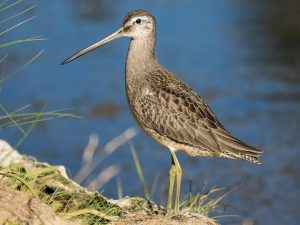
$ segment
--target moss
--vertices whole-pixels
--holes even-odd
[[[33,163],[34,167],[23,166],[20,164],[15,164],[8,166],[10,167],[0,169],[0,174],[3,176],[2,180],[5,185],[13,189],[24,192],[36,197],[49,206],[59,215],[68,220],[75,220],[80,224],[105,224],[117,218],[122,212],[121,208],[117,205],[111,203],[101,195],[98,193],[91,193],[87,191],[61,175],[58,167],[41,165]]]
[[[147,199],[138,198],[134,198],[130,200],[130,207],[128,209],[129,212],[135,212],[144,211],[145,209],[148,210],[150,205],[151,205],[150,201],[146,200]]]

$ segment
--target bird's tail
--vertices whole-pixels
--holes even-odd
[[[215,136],[217,139],[221,149],[223,150],[223,154],[225,154],[221,156],[225,157],[245,160],[253,163],[260,164],[259,158],[261,155],[263,151],[260,149],[255,148],[250,146],[236,138],[231,135],[228,131],[219,129],[221,130],[219,130],[214,132]]]

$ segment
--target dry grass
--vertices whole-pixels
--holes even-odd
[[[78,224],[102,224],[117,219],[121,212],[120,207],[107,201],[104,197],[99,194],[88,192],[79,186],[69,180],[62,175],[58,167],[41,165],[43,164],[36,163],[35,167],[31,168],[27,166],[25,168],[20,164],[11,165],[10,167],[0,169],[1,180],[1,184],[13,189],[26,193],[31,196],[40,200],[51,207],[55,213],[56,213],[66,220],[77,221]],[[34,165],[35,163],[30,164]]]

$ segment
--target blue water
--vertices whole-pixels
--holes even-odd
[[[20,66],[41,49],[45,49],[43,55],[35,62],[3,83],[0,96],[1,103],[9,111],[13,111],[26,104],[33,103],[32,111],[39,109],[46,104],[48,110],[72,107],[72,111],[82,116],[82,119],[57,119],[37,126],[19,149],[23,153],[37,157],[41,161],[65,165],[71,174],[75,174],[80,167],[82,151],[86,145],[90,134],[97,133],[102,146],[129,127],[136,126],[127,106],[124,85],[124,66],[129,40],[124,39],[116,41],[65,66],[61,66],[60,62],[72,54],[118,29],[126,13],[132,9],[143,8],[152,12],[157,17],[157,55],[160,62],[176,74],[202,96],[207,101],[224,125],[239,138],[252,145],[263,149],[262,165],[258,166],[243,162],[224,159],[191,158],[179,153],[178,156],[184,171],[182,195],[187,194],[190,179],[194,188],[206,186],[208,191],[211,187],[235,188],[222,202],[226,211],[220,215],[240,215],[236,217],[219,218],[222,224],[241,224],[245,218],[251,218],[255,224],[298,224],[300,208],[300,155],[299,151],[300,115],[300,37],[300,22],[297,12],[297,0],[285,5],[278,1],[260,3],[252,1],[177,1],[99,1],[93,0],[39,1],[29,0],[6,12],[2,19],[16,11],[34,4],[38,6],[29,15],[39,15],[36,19],[0,37],[1,42],[42,34],[48,40],[1,49],[1,58],[8,53],[7,62],[2,64],[1,73],[9,73]],[[167,180],[170,158],[168,151],[141,132],[137,138],[133,139],[148,183],[152,183],[158,176],[158,184],[154,194],[154,199],[163,204],[166,200]],[[143,195],[143,190],[136,173],[128,144],[124,146],[107,158],[93,175],[95,176],[105,167],[112,164],[119,164],[122,169],[119,175],[125,196]],[[15,127],[1,130],[0,136],[15,145],[22,134]],[[117,197],[116,178],[103,186],[103,193],[110,197]],[[101,106],[107,110],[96,116],[92,113],[94,109]],[[21,19],[21,17],[1,25],[1,30]]]

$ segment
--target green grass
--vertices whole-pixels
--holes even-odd
[[[86,191],[86,190],[62,175],[59,167],[54,166],[50,166],[27,159],[26,162],[20,162],[20,164],[13,164],[5,168],[0,168],[0,173],[1,187],[3,185],[22,192],[27,193],[30,198],[37,198],[44,203],[51,207],[55,213],[64,219],[75,222],[78,224],[106,224],[112,221],[118,220],[122,215],[142,212],[148,215],[156,217],[165,215],[171,218],[175,215],[166,214],[166,209],[156,206],[149,200],[141,198],[124,198],[130,202],[129,206],[123,208],[107,200],[101,194]],[[220,202],[228,192],[224,194],[221,189],[212,188],[210,191],[187,195],[181,202],[180,207],[180,214],[186,215],[192,213],[196,213],[207,216],[216,209]]]
[[[80,117],[74,114],[68,112],[69,109],[63,109],[52,111],[46,112],[40,111],[42,112],[25,112],[30,106],[29,104],[24,107],[22,107],[12,112],[8,112],[2,104],[0,104],[0,128],[15,127],[20,131],[21,135],[21,137],[15,145],[13,148],[18,149],[21,144],[23,143],[37,123],[45,122],[56,118],[61,118],[65,117],[70,118],[80,118]]]
[[[22,9],[13,13],[7,17],[1,20],[0,19],[0,24],[3,25],[12,20],[18,19],[18,17],[24,16],[28,17],[26,19],[20,20],[13,25],[11,26],[6,26],[8,27],[2,26],[5,28],[2,30],[0,30],[0,37],[11,31],[28,22],[36,18],[36,16],[28,16],[27,15],[35,8],[35,5],[28,7],[23,7],[22,3],[23,1],[24,0],[8,1],[4,0],[0,2],[0,15],[11,11],[17,9],[15,8],[20,7],[24,9]],[[5,42],[0,44],[0,48],[3,48],[22,43],[28,42],[46,40],[40,35],[36,35],[26,38],[21,38],[16,40],[10,41]]]
[[[182,199],[180,203],[180,213],[198,213],[208,217],[210,213],[217,211],[220,202],[230,191],[224,193],[224,189],[220,189],[213,187],[208,192],[204,192],[204,190],[200,191],[198,190],[194,193],[191,192]],[[134,146],[131,142],[130,147],[131,152],[139,179],[144,189],[144,194],[147,200],[151,198],[151,197],[144,175],[142,167],[138,158],[138,156]],[[145,200],[143,201],[138,201],[134,204],[133,211],[137,209],[145,208],[145,205],[147,205],[147,201]]]
[[[106,215],[106,211],[102,210],[101,214],[96,210],[102,208],[109,209],[106,200],[96,197],[92,197],[82,191],[77,191],[74,187],[70,187],[70,182],[60,175],[57,167],[38,167],[28,171],[21,165],[13,165],[7,168],[0,168],[0,175],[6,179],[1,179],[1,183],[5,182],[6,185],[16,190],[26,192],[33,197],[39,198],[42,201],[52,207],[55,212],[60,213],[65,217],[71,218],[75,217],[80,219],[88,216],[85,215],[94,215],[89,217],[89,220],[105,221],[112,218]],[[64,109],[48,111],[43,107],[41,111],[35,112],[31,112],[31,103],[12,111],[8,111],[4,105],[0,102],[0,127],[1,131],[10,127],[16,128],[21,135],[14,148],[18,148],[28,136],[34,127],[39,123],[53,119],[66,117],[71,118],[80,118],[68,111],[71,109]],[[10,1],[5,0],[0,2],[0,15],[6,15],[6,17],[0,21],[1,26],[0,33],[0,37],[2,41],[8,33],[31,21],[37,17],[33,16],[28,16],[36,6],[26,7],[22,0]],[[9,53],[5,54],[5,49],[17,45],[19,50],[22,44],[45,40],[41,35],[34,35],[30,37],[22,37],[16,40],[8,40],[0,43],[0,48],[4,55],[0,59],[0,67],[3,68],[9,59]],[[0,87],[2,87],[4,81],[23,70],[39,58],[44,50],[40,50],[30,58],[22,66],[13,66],[17,69],[8,73],[2,73],[0,79]],[[13,25],[5,25],[12,21],[16,24]],[[25,19],[20,20],[21,15]],[[3,159],[9,156],[10,152]],[[94,224],[92,222],[86,224]]]
[[[207,216],[211,213],[217,210],[218,207],[220,202],[229,192],[224,193],[224,189],[220,189],[213,187],[207,192],[206,193],[202,191],[198,192],[194,194],[190,192],[182,201],[180,204],[180,210],[183,212],[187,212],[198,213]]]
[[[1,178],[3,184],[13,189],[27,193],[28,195],[39,199],[46,204],[50,206],[53,210],[55,212],[63,218],[69,220],[75,220],[80,224],[102,224],[117,219],[121,212],[121,209],[116,205],[110,203],[99,194],[87,192],[83,189],[61,175],[57,167],[53,166],[44,166],[38,165],[34,168],[26,169],[20,164],[15,164],[5,168],[0,168],[0,175],[5,178]]]
[[[37,17],[35,16],[29,16],[29,15],[35,7],[34,5],[28,7],[23,4],[23,0],[19,0],[13,1],[2,0],[0,3],[0,15],[4,15],[9,14],[0,21],[0,24],[3,29],[0,29],[0,37],[3,41],[6,35],[6,34],[10,32],[31,21]],[[0,49],[5,49],[12,46],[19,45],[25,43],[46,40],[45,38],[40,35],[34,35],[29,37],[21,37],[15,40],[8,40],[0,43]],[[33,62],[42,54],[43,50],[38,51],[33,57],[27,60],[24,65],[20,66],[14,71],[7,74],[1,74],[0,85],[7,79],[11,76],[19,72],[29,65]],[[0,60],[0,66],[3,67],[5,62],[9,59],[8,54],[4,54],[4,55]],[[17,21],[10,25],[6,25],[7,23],[13,21]],[[21,16],[26,18],[24,19],[20,19]]]
[[[140,161],[139,161],[137,153],[133,144],[130,141],[130,148],[131,152],[134,162],[137,173],[140,181],[144,189],[144,194],[146,199],[151,199],[151,196],[147,185],[145,180],[143,170],[141,166]]]
[[[0,104],[0,130],[9,127],[15,127],[21,132],[21,136],[14,147],[17,148],[23,143],[37,123],[44,122],[56,118],[68,117],[71,118],[78,118],[78,116],[68,112],[70,109],[64,109],[45,112],[45,107],[39,112],[30,112],[30,104],[20,107],[10,113],[2,103]],[[31,21],[37,17],[29,15],[35,7],[34,5],[29,7],[22,4],[23,0],[10,1],[4,0],[0,2],[0,15],[3,15],[3,18],[0,22],[1,27],[0,32],[0,37],[2,41],[8,33]],[[9,53],[5,54],[5,49],[12,46],[19,45],[23,43],[33,42],[45,40],[41,35],[34,35],[30,37],[22,37],[16,40],[8,40],[0,43],[0,48],[4,54],[0,60],[0,67],[4,68],[9,58]],[[44,50],[40,50],[30,58],[21,66],[14,66],[18,69],[16,69],[7,73],[2,73],[0,77],[0,89],[2,86],[4,81],[23,70],[39,58]],[[13,25],[7,25],[9,22],[13,22]],[[24,17],[26,19],[19,19]]]

